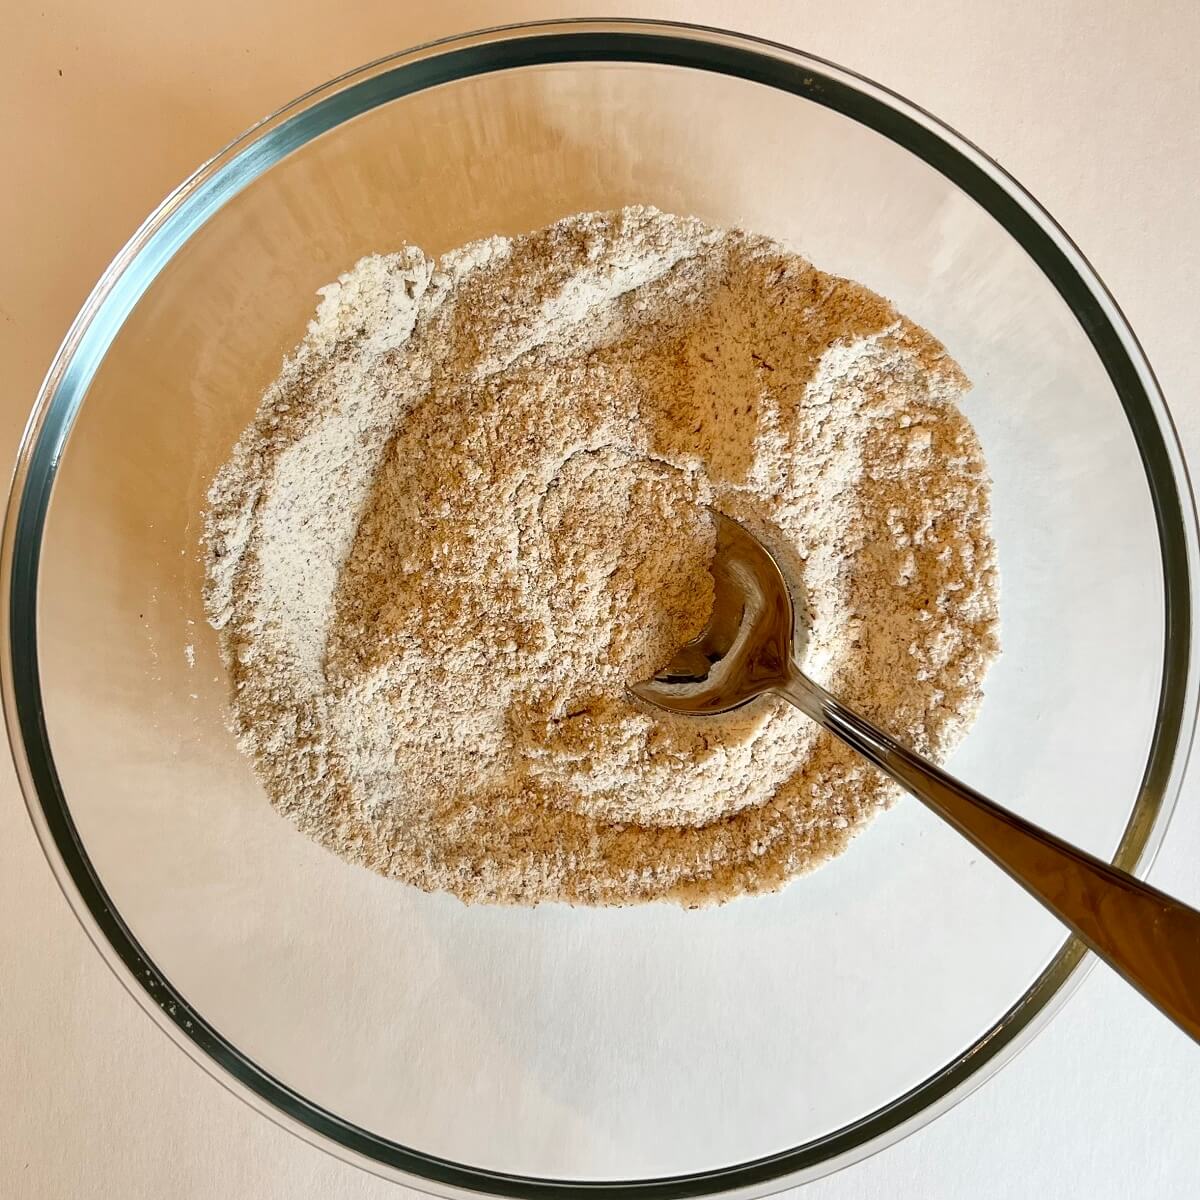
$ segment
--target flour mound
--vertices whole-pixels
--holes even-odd
[[[316,317],[211,487],[206,518],[207,606],[232,674],[234,726],[277,808],[339,855],[427,890],[447,890],[468,901],[620,904],[666,897],[690,905],[773,889],[842,849],[853,832],[895,797],[890,783],[784,703],[767,697],[722,718],[680,718],[644,710],[625,692],[702,628],[712,604],[713,506],[744,522],[782,552],[804,591],[807,671],[922,752],[942,758],[970,726],[996,645],[996,580],[985,467],[975,434],[957,404],[968,382],[938,343],[861,285],[827,275],[771,240],[643,208],[576,215],[528,236],[481,240],[433,261],[416,248],[366,259],[323,291]]]

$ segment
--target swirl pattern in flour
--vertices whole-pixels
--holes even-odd
[[[703,626],[711,603],[712,504],[746,522],[783,550],[805,592],[805,669],[922,751],[942,757],[970,725],[996,644],[996,577],[985,466],[974,430],[958,405],[967,380],[938,343],[861,285],[824,274],[772,240],[642,208],[573,216],[522,238],[482,240],[433,261],[415,248],[365,259],[324,292],[317,316],[213,485],[206,525],[210,618],[221,631],[234,684],[234,725],[276,805],[335,852],[396,878],[471,901],[618,904],[667,897],[691,905],[774,888],[841,849],[853,831],[893,798],[889,784],[792,710],[768,697],[724,718],[681,718],[643,711],[625,693]]]

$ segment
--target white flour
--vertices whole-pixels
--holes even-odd
[[[703,626],[711,601],[712,505],[745,522],[786,555],[804,587],[809,629],[803,664],[812,675],[921,750],[941,758],[969,726],[996,643],[995,575],[986,474],[976,436],[956,404],[967,382],[939,344],[862,286],[823,274],[770,240],[645,209],[574,216],[527,237],[483,240],[432,261],[414,248],[365,259],[324,292],[317,316],[211,488],[207,526],[210,619],[222,632],[233,681],[235,725],[277,807],[343,857],[421,887],[479,901],[621,903],[667,897],[691,904],[774,888],[841,849],[854,829],[894,797],[873,770],[783,703],[767,698],[725,718],[679,718],[640,709],[624,686],[648,675]]]

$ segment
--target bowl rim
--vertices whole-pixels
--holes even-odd
[[[1193,633],[1198,606],[1191,584],[1200,555],[1195,506],[1183,454],[1160,388],[1135,336],[1106,287],[1062,228],[1007,172],[959,134],[918,106],[855,72],[779,43],[707,26],[654,20],[569,18],[498,26],[434,41],[372,61],[313,89],[260,121],[211,158],[162,202],[111,262],[71,326],[45,377],[23,436],[9,494],[0,558],[7,600],[0,608],[0,683],[9,742],[23,795],[43,851],[69,904],[105,961],[154,1022],[224,1087],[305,1140],[371,1172],[444,1196],[574,1197],[584,1193],[657,1200],[712,1194],[758,1196],[820,1177],[889,1146],[959,1102],[1028,1044],[1077,987],[1094,960],[1078,940],[1067,938],[1050,964],[1000,1019],[967,1049],[911,1090],[834,1133],[753,1161],[678,1176],[616,1181],[550,1179],[508,1174],[448,1161],[382,1138],[323,1109],[265,1072],[203,1019],[154,965],[110,901],[75,828],[55,768],[44,717],[37,656],[38,568],[44,522],[64,445],[96,369],[140,296],[185,240],[229,199],[288,153],[354,116],[429,87],[504,70],[568,63],[617,62],[695,68],[764,84],[840,112],[916,154],[987,210],[1035,261],[1079,320],[1119,395],[1145,467],[1162,551],[1165,630],[1158,717],[1141,785],[1113,862],[1144,876],[1160,844],[1183,777],[1196,722],[1198,659]]]

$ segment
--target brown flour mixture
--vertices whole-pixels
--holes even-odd
[[[416,248],[366,259],[323,292],[316,318],[211,488],[206,527],[210,620],[221,631],[233,680],[235,727],[277,807],[337,854],[427,890],[448,890],[468,901],[620,904],[666,897],[689,905],[773,889],[832,855],[895,793],[871,768],[782,702],[767,697],[728,717],[684,718],[643,710],[624,693],[703,626],[711,603],[712,504],[744,522],[788,557],[806,592],[806,671],[924,752],[942,758],[970,725],[996,644],[996,580],[985,467],[974,431],[956,404],[968,383],[940,345],[866,288],[822,273],[774,241],[640,208],[574,216],[526,237],[480,241],[432,261]]]

